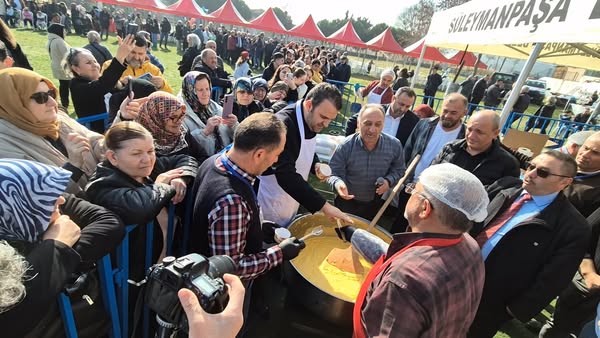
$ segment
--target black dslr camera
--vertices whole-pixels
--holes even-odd
[[[161,320],[187,331],[188,327],[187,319],[178,299],[177,292],[182,288],[187,288],[193,291],[199,299],[199,303],[206,312],[215,314],[223,311],[228,302],[229,298],[226,285],[222,278],[225,273],[234,273],[236,268],[234,262],[229,256],[219,255],[208,258],[194,253],[178,258],[170,256],[164,258],[161,263],[153,266],[148,270],[145,297],[145,302],[150,309],[157,313]]]

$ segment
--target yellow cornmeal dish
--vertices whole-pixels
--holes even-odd
[[[359,255],[359,262],[364,267],[364,271],[360,274],[349,273],[341,270],[327,262],[326,259],[330,252],[335,248],[344,249],[349,247],[350,243],[344,242],[338,238],[334,230],[335,226],[327,217],[319,215],[312,215],[300,219],[292,224],[289,229],[295,237],[299,238],[308,233],[315,227],[319,225],[324,225],[324,234],[318,237],[313,237],[306,240],[306,247],[291,263],[300,274],[308,281],[323,291],[331,295],[346,301],[354,303],[356,299],[361,286],[366,276],[371,269],[371,265]],[[369,225],[355,218],[355,227],[366,229]],[[390,238],[377,229],[372,232],[389,242]]]

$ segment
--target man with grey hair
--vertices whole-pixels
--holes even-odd
[[[462,168],[471,172],[480,179],[485,187],[504,177],[519,177],[520,174],[519,163],[516,158],[501,147],[498,137],[500,131],[499,124],[500,119],[496,112],[489,110],[482,110],[474,113],[470,118],[467,123],[465,138],[456,140],[446,144],[431,164],[448,163],[452,163],[457,165]]]
[[[92,30],[87,33],[87,38],[90,43],[82,48],[84,48],[90,51],[100,65],[104,64],[104,62],[111,60],[113,57],[109,50],[104,46],[100,44],[101,38],[99,33],[93,30]]]
[[[583,145],[590,136],[596,133],[596,131],[589,130],[591,131],[583,131],[577,132],[569,136],[565,142],[563,146],[558,149],[560,151],[571,156],[571,157],[575,159],[581,146]]]
[[[228,73],[224,70],[223,59],[217,54],[217,74],[218,72],[220,78],[227,78],[229,77],[229,73]],[[208,40],[205,44],[205,48],[207,49],[211,49],[217,53],[217,44],[214,40]],[[196,67],[200,67],[202,63],[202,60],[201,55],[197,55],[199,56],[196,56],[192,63],[192,67],[191,68],[192,70],[196,68]]]
[[[469,326],[475,316],[480,299],[485,275],[482,258],[476,241],[466,234],[473,222],[481,222],[487,215],[488,198],[484,187],[474,175],[452,164],[446,163],[432,166],[424,170],[416,184],[407,186],[406,191],[410,196],[405,213],[411,232],[395,234],[390,245],[383,245],[367,231],[345,227],[341,231],[351,243],[353,248],[369,261],[377,260],[365,280],[355,304],[353,320],[355,337],[465,337]]]
[[[537,314],[557,296],[568,284],[578,267],[589,244],[590,230],[585,219],[570,202],[562,191],[572,183],[577,171],[577,164],[571,157],[556,150],[551,150],[534,157],[525,173],[523,180],[510,177],[500,180],[488,188],[490,202],[486,219],[481,223],[474,226],[470,233],[480,246],[485,265],[485,282],[481,300],[477,314],[469,330],[468,337],[477,338],[493,337],[502,325],[513,318],[525,322]]]
[[[329,164],[332,174],[327,181],[337,193],[334,203],[340,210],[360,216],[368,220],[373,218],[383,203],[381,196],[397,183],[404,174],[405,168],[403,159],[402,146],[399,140],[382,132],[384,125],[385,114],[381,106],[377,104],[368,104],[360,110],[358,117],[358,132],[347,137],[344,142],[337,146]]]
[[[213,49],[205,48],[196,59],[200,56],[201,63],[197,63],[197,59],[193,63],[192,70],[194,70],[207,73],[211,80],[212,85],[215,86],[225,88],[231,88],[232,84],[231,80],[223,77],[218,70],[218,58],[216,53]]]

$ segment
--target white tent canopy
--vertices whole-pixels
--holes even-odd
[[[468,50],[488,54],[529,59],[520,74],[502,111],[501,120],[502,125],[506,121],[519,92],[536,60],[556,64],[600,70],[600,4],[600,0],[499,0],[495,1],[483,0],[475,0],[434,14],[425,42],[429,46]]]
[[[474,0],[462,5],[434,14],[430,28],[426,38],[426,45],[431,46],[464,50],[468,43],[468,51],[523,59],[527,59],[532,52],[534,43],[545,43],[537,61],[596,70],[600,70],[600,16],[600,0],[502,0],[498,1]]]

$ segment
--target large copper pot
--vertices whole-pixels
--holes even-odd
[[[285,274],[288,284],[288,295],[294,296],[296,300],[316,315],[330,322],[343,327],[352,327],[352,313],[355,299],[351,301],[343,299],[320,288],[314,284],[308,276],[304,276],[293,261],[285,262],[284,269]],[[299,217],[290,224],[289,229],[293,236],[299,238],[310,232],[315,226],[322,225],[325,231],[322,236],[332,236],[337,237],[335,231],[336,223],[323,215],[313,215],[307,214]],[[383,228],[377,226],[372,232],[388,242],[391,242],[391,235]],[[366,229],[369,222],[364,219],[357,216],[348,215],[354,219],[354,226],[360,228]],[[307,254],[311,249],[311,244],[307,240],[307,246],[299,255]],[[320,264],[326,257],[326,254],[320,261],[316,260],[316,264]],[[345,243],[346,247],[351,244]]]

